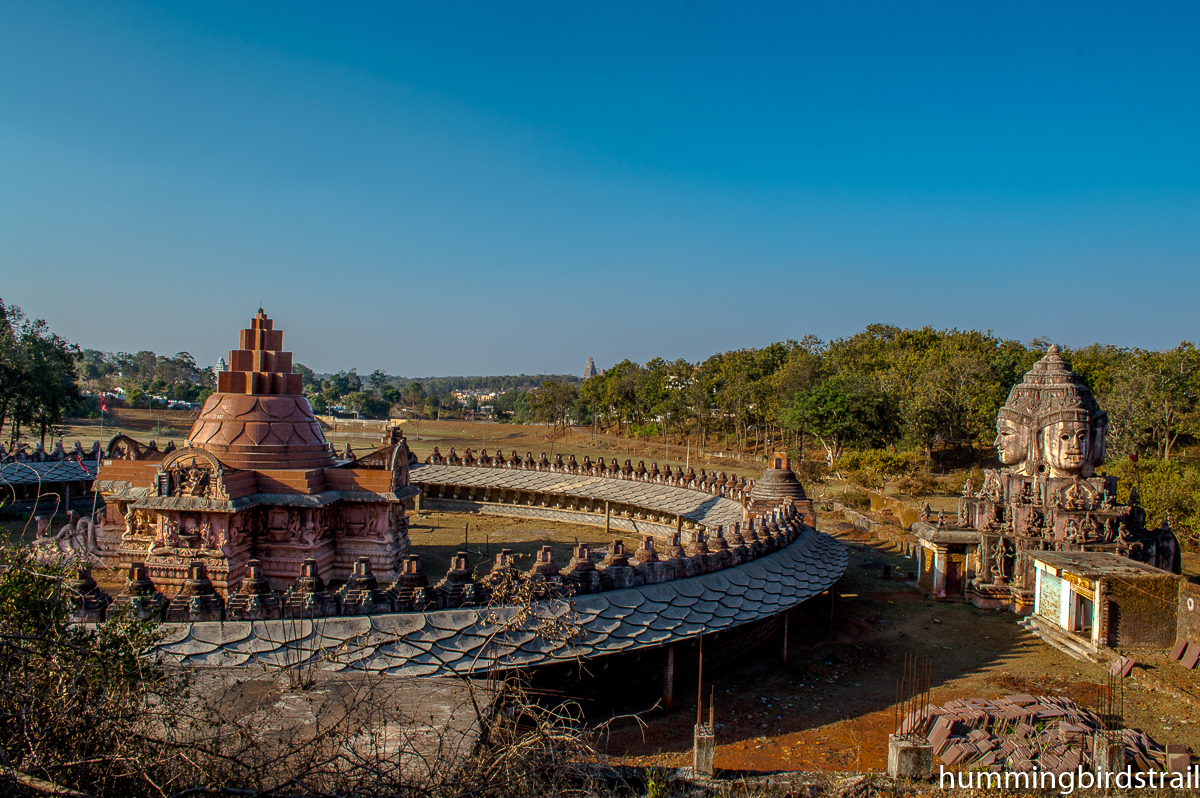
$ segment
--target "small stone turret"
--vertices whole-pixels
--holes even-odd
[[[162,620],[167,601],[150,579],[145,563],[138,562],[130,565],[125,588],[108,607],[107,617],[111,618],[118,612],[124,610],[131,611],[137,618]]]
[[[766,544],[756,528],[755,518],[750,518],[747,523],[747,529],[745,534],[746,544],[750,554],[750,559],[756,559],[768,552]]]
[[[672,580],[675,576],[675,571],[664,562],[660,561],[652,536],[644,536],[632,560],[637,584],[656,584]]]
[[[477,592],[482,600],[502,602],[510,598],[521,579],[521,575],[515,566],[515,559],[512,549],[503,548],[496,556],[490,571],[478,580]]]
[[[243,579],[234,595],[230,596],[226,606],[227,618],[232,621],[273,620],[281,617],[281,609],[278,596],[271,588],[269,582],[262,574],[262,563],[256,559],[252,559],[247,562],[247,576]]]
[[[536,557],[535,561],[531,569],[531,575],[548,579],[560,577],[559,570],[554,560],[552,546],[546,545],[541,548]]]
[[[364,615],[376,613],[386,613],[392,611],[392,603],[386,591],[380,587],[372,571],[369,557],[359,557],[353,567],[353,571],[346,583],[336,594],[343,615]]]
[[[666,566],[673,571],[673,578],[681,579],[696,575],[698,571],[696,564],[690,560],[681,544],[680,534],[676,532],[671,535],[669,543],[664,552]]]
[[[571,561],[561,574],[564,583],[572,586],[576,595],[582,595],[600,592],[601,588],[601,580],[600,575],[591,559],[589,544],[583,543],[576,547]]]
[[[421,567],[420,555],[412,554],[404,558],[401,570],[392,586],[387,591],[396,611],[401,612],[423,611],[430,602],[429,587],[429,580]]]
[[[327,617],[339,614],[336,599],[329,593],[323,580],[318,574],[316,559],[308,558],[302,562],[299,577],[287,591],[284,596],[282,614],[284,618],[310,618]]]
[[[718,525],[712,537],[708,542],[710,551],[709,558],[713,566],[712,570],[718,570],[730,567],[733,563],[728,542],[724,536],[724,525]]]
[[[438,606],[442,608],[452,608],[462,606],[469,606],[476,603],[476,597],[474,579],[474,569],[469,563],[469,553],[461,550],[454,557],[445,577],[435,585],[434,589]]]
[[[636,586],[636,573],[629,560],[622,540],[615,540],[600,565],[601,584],[602,590],[613,590]]]
[[[690,559],[694,564],[697,575],[707,573],[711,570],[715,570],[709,560],[710,551],[705,538],[705,532],[701,529],[697,529],[692,542],[687,548],[687,553]]]
[[[112,598],[98,586],[93,577],[90,568],[82,567],[75,579],[66,583],[72,608],[71,621],[78,623],[99,623],[104,621],[107,608],[112,603]]]
[[[165,618],[167,622],[189,622],[220,621],[224,620],[224,601],[217,592],[207,573],[207,567],[203,561],[197,560],[190,564],[188,577],[184,582],[180,590],[167,606]]]

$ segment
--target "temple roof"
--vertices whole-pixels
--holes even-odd
[[[209,451],[224,464],[233,468],[259,470],[324,468],[334,465],[335,460],[309,402],[302,394],[302,377],[292,371],[292,353],[282,351],[283,332],[273,328],[273,323],[260,308],[249,329],[242,329],[240,339],[241,348],[229,352],[230,370],[217,373],[218,391],[207,399],[188,436],[188,444]]]

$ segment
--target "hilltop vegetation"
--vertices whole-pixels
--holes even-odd
[[[982,464],[994,435],[996,414],[1011,389],[1050,345],[1044,338],[1024,343],[973,330],[906,329],[875,323],[856,335],[827,342],[811,337],[715,354],[700,362],[655,358],[641,364],[626,359],[590,379],[539,375],[408,380],[376,370],[364,379],[354,369],[321,376],[298,363],[306,394],[319,414],[337,412],[365,417],[478,418],[544,423],[553,430],[582,425],[624,437],[757,456],[783,447],[809,466],[806,479],[819,479],[825,468],[855,475],[859,484],[906,478],[918,496],[931,472],[962,464]],[[1200,475],[1186,450],[1200,435],[1200,356],[1194,343],[1186,342],[1159,352],[1099,343],[1062,353],[1109,414],[1109,468],[1130,483],[1138,482],[1153,524],[1170,518],[1185,538],[1200,541]],[[120,389],[129,405],[201,400],[213,390],[212,373],[184,351],[168,358],[149,351],[116,354],[78,348],[0,300],[0,424],[11,443],[25,434],[52,435],[64,418],[97,412],[97,403],[85,394]]]

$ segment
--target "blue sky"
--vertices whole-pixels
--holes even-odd
[[[872,323],[989,329],[1004,337],[1161,348],[1197,338],[1194,310],[1200,279],[1200,6],[1183,3],[720,3],[703,0],[647,3],[195,4],[0,2],[0,295],[84,346],[114,350],[190,351],[204,364],[228,350],[261,302],[300,361],[320,371],[352,367],[408,375],[581,371],[588,355],[603,367],[621,359],[689,358],[811,334],[830,340]]]

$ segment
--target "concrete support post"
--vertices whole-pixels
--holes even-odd
[[[922,738],[915,738],[890,734],[888,738],[888,775],[893,778],[929,779],[933,774],[934,756],[932,744]]]
[[[673,643],[667,646],[665,663],[663,677],[663,700],[664,708],[670,712],[673,708],[674,669],[675,649],[675,644]]]
[[[1107,773],[1119,773],[1125,769],[1125,744],[1120,738],[1113,739],[1101,732],[1093,735],[1093,767],[1097,777]]]
[[[711,779],[715,771],[714,765],[715,751],[715,735],[711,724],[700,723],[694,726],[693,777],[699,779]]]

